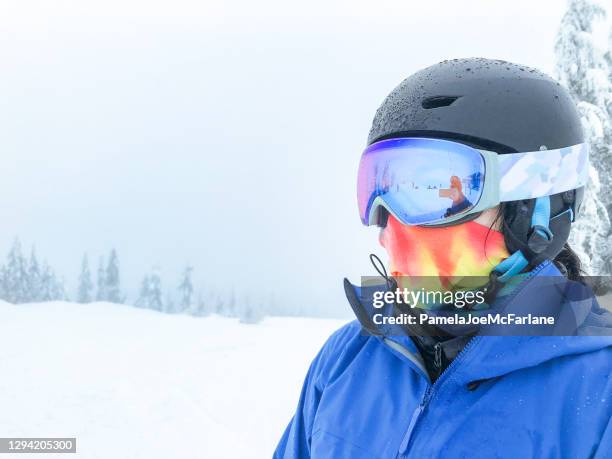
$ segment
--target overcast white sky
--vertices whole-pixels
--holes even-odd
[[[15,235],[27,246],[35,243],[39,252],[64,274],[72,294],[82,254],[87,251],[94,262],[113,245],[119,250],[124,283],[132,297],[143,273],[155,265],[161,265],[165,287],[175,287],[184,263],[193,263],[198,285],[226,289],[234,284],[239,292],[274,291],[279,302],[290,301],[313,310],[340,311],[346,308],[340,279],[373,273],[366,258],[371,251],[379,252],[375,229],[361,227],[354,200],[356,167],[374,112],[387,93],[405,77],[421,68],[448,58],[478,56],[510,60],[552,72],[554,39],[566,1],[319,1],[108,1],[5,1],[0,2],[0,213],[0,254],[6,253]]]

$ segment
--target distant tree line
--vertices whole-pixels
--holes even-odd
[[[114,303],[126,303],[126,298],[121,293],[119,260],[116,250],[112,249],[109,255],[108,261],[106,264],[103,256],[100,258],[97,272],[97,281],[95,287],[93,282],[87,254],[84,255],[81,264],[81,269],[78,280],[76,302],[81,303],[89,303],[93,301],[104,301]]]
[[[95,280],[91,270],[88,254],[83,255],[74,301],[80,303],[105,302],[127,304],[166,313],[181,313],[199,316],[214,314],[240,318],[241,322],[254,323],[273,311],[274,300],[268,297],[267,302],[250,300],[247,296],[238,301],[233,289],[226,295],[214,294],[212,290],[196,292],[193,282],[194,267],[187,265],[181,273],[176,286],[165,291],[162,284],[161,272],[159,268],[154,268],[143,277],[136,301],[130,301],[122,291],[119,258],[116,250],[112,248],[106,261],[103,256],[99,259]],[[54,271],[46,261],[39,262],[35,248],[31,249],[29,256],[24,255],[20,241],[16,238],[7,256],[5,263],[0,266],[0,299],[14,304],[53,301],[70,301],[64,285],[64,280],[56,275]]]
[[[24,255],[20,241],[16,238],[7,256],[5,263],[0,266],[0,298],[15,304],[20,303],[62,300],[67,299],[64,287],[63,280],[58,278],[53,270],[46,261],[39,262],[35,249],[33,246],[28,258]]]

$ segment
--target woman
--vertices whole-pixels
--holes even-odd
[[[346,294],[357,319],[332,334],[309,368],[297,410],[274,453],[276,458],[517,457],[612,458],[612,328],[610,315],[580,286],[580,263],[567,244],[571,224],[578,213],[588,173],[588,160],[579,118],[569,94],[552,79],[528,67],[484,59],[444,61],[412,75],[395,88],[377,111],[359,169],[358,198],[362,223],[381,227],[380,242],[388,253],[390,277],[381,269],[389,289],[418,286],[419,279],[427,279],[429,290],[446,293],[471,292],[475,300],[465,307],[436,300],[401,304],[400,297],[383,307],[372,302],[379,286],[357,287],[345,281]],[[529,314],[554,320],[527,327],[492,324],[448,325],[428,319],[450,317],[518,317]],[[449,193],[439,187],[450,182],[461,190],[464,206],[449,213]],[[407,316],[403,322],[387,319]]]

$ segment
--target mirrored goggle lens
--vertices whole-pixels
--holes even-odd
[[[358,201],[361,220],[366,225],[373,224],[379,207],[384,206],[405,224],[414,225],[442,222],[451,216],[469,212],[477,203],[481,196],[484,185],[485,166],[483,157],[477,150],[465,145],[445,140],[412,138],[382,140],[370,146],[363,153],[360,163],[358,177]]]

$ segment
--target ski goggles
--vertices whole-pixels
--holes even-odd
[[[445,225],[496,206],[502,202],[523,200],[552,195],[585,186],[588,180],[588,145],[584,143],[558,149],[504,154],[473,148],[464,144],[446,140],[422,138],[396,138],[377,142],[366,148],[361,158],[358,175],[357,192],[360,216],[364,225],[378,224],[381,207],[385,209],[406,225]]]

